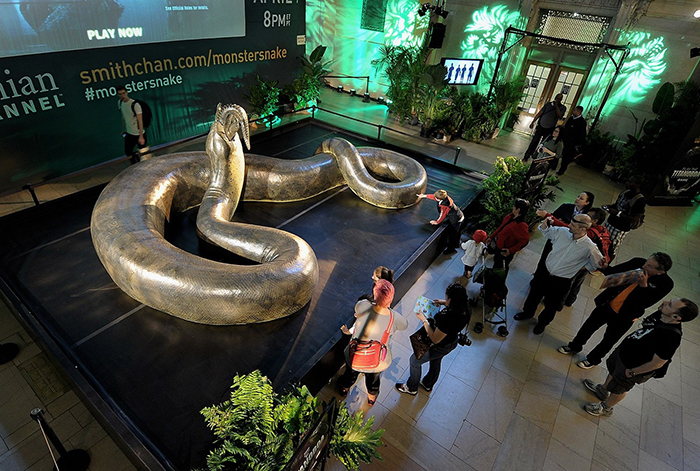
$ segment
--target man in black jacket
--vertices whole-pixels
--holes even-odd
[[[582,116],[583,106],[576,106],[564,125],[563,140],[564,146],[561,165],[557,173],[557,177],[563,175],[571,162],[581,153],[581,149],[586,139],[587,125],[586,121]]]
[[[585,344],[600,327],[607,324],[603,339],[595,348],[588,353],[587,358],[577,363],[580,368],[589,369],[598,365],[619,339],[623,336],[636,320],[644,314],[645,309],[659,301],[673,289],[674,283],[667,273],[673,264],[670,256],[664,253],[658,252],[651,255],[648,259],[636,258],[602,271],[607,275],[634,270],[641,270],[633,282],[608,288],[595,298],[596,307],[581,327],[575,337],[570,343],[559,348],[559,353],[568,354],[581,352]]]

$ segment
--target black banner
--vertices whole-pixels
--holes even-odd
[[[284,469],[284,471],[315,471],[320,464],[323,470],[323,465],[328,456],[330,444],[334,431],[337,414],[338,404],[337,400],[333,398],[312,428],[308,431],[292,457]]]
[[[305,33],[304,2],[264,2],[248,0],[245,5],[245,37],[175,41],[20,56],[0,59],[0,193],[21,188],[26,183],[36,183],[107,161],[124,154],[116,85],[125,84],[130,97],[147,102],[153,111],[153,122],[146,134],[151,146],[207,132],[218,103],[239,103],[248,108],[243,98],[256,73],[265,78],[294,78],[298,64],[295,58],[304,53],[304,46],[297,46],[297,37]]]
[[[534,158],[526,174],[522,192],[525,199],[529,199],[533,196],[539,194],[541,188],[544,184],[550,169],[550,165],[553,159],[550,157],[545,157],[547,158],[535,159]]]

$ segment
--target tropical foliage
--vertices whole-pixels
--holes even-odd
[[[244,96],[250,104],[252,113],[260,117],[268,116],[274,113],[278,107],[278,99],[281,91],[277,80],[266,81],[256,74],[256,83],[249,87],[249,94]]]
[[[295,105],[295,109],[301,109],[312,105],[316,105],[320,95],[320,91],[325,82],[323,77],[332,71],[326,67],[330,66],[331,61],[323,62],[323,57],[327,48],[321,45],[314,49],[309,56],[298,56],[297,58],[301,64],[301,71],[299,75],[292,83],[285,87],[285,91],[293,101]]]
[[[700,85],[694,82],[689,81],[674,84],[666,83],[658,91],[651,110],[656,114],[655,118],[640,122],[634,114],[635,126],[634,134],[628,134],[627,139],[620,152],[613,157],[608,163],[614,167],[616,179],[624,181],[634,174],[645,175],[650,183],[658,180],[658,176],[671,162],[673,155],[689,131],[700,112]]]
[[[209,427],[215,435],[215,446],[207,458],[207,471],[235,470],[240,471],[278,471],[284,469],[304,435],[321,415],[321,402],[313,397],[305,386],[297,387],[282,395],[275,393],[269,380],[256,370],[252,373],[234,378],[229,399],[221,404],[205,408],[201,411]],[[349,469],[356,470],[361,462],[370,463],[374,457],[381,459],[376,450],[382,443],[380,438],[384,430],[372,431],[373,417],[365,422],[361,411],[351,417],[346,408],[340,406],[331,441],[331,453]]]
[[[511,156],[503,158],[498,156],[494,164],[494,170],[491,174],[482,184],[484,192],[481,202],[483,210],[480,220],[484,229],[490,232],[498,226],[504,216],[512,211],[513,204],[516,198],[522,197],[527,172],[530,164],[523,162],[518,157]],[[555,201],[555,191],[562,191],[558,180],[552,176],[547,179],[538,193],[530,198],[530,208],[526,220],[531,227],[538,221],[536,211],[544,201]]]

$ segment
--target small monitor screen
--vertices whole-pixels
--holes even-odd
[[[483,64],[483,59],[442,58],[442,62],[447,70],[447,73],[445,77],[449,85],[474,85],[477,83]]]

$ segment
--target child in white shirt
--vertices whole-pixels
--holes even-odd
[[[486,247],[484,242],[487,238],[486,232],[482,230],[476,230],[473,235],[472,239],[461,244],[461,247],[465,252],[461,260],[465,266],[464,271],[464,276],[468,279],[471,277],[473,269]]]

